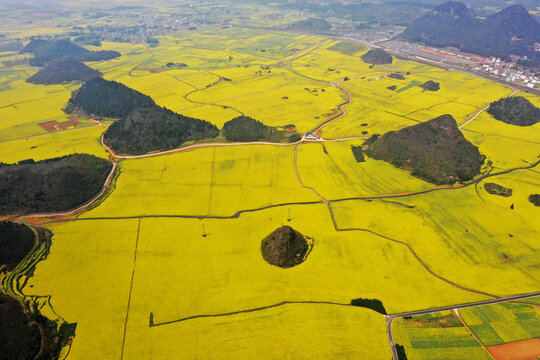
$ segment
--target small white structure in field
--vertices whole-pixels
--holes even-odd
[[[315,133],[311,132],[306,132],[308,133],[304,134],[304,140],[310,140],[314,141],[319,140],[319,138]]]

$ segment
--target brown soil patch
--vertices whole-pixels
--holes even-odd
[[[426,53],[427,53],[451,59],[458,59],[458,57],[453,55],[443,53],[426,48],[419,48],[419,51]]]
[[[487,349],[492,356],[497,360],[536,360],[540,355],[540,338],[534,338],[536,339],[525,340],[493,346],[488,346]]]
[[[155,73],[159,73],[164,71],[164,69],[162,68],[138,68],[135,70],[140,71],[145,71]]]
[[[312,247],[312,243],[309,238],[305,237],[300,233],[288,226],[282,226],[263,239],[261,245],[261,250],[263,257],[269,264],[283,268],[289,268],[300,264],[305,261]]]
[[[47,131],[53,131],[65,129],[69,127],[76,126],[80,124],[81,123],[77,120],[81,119],[75,116],[73,116],[68,119],[70,120],[60,123],[56,121],[51,121],[43,123],[38,124]]]
[[[47,122],[41,123],[39,125],[47,131],[53,131],[58,130],[58,126],[57,128],[58,122],[56,121],[51,121]]]

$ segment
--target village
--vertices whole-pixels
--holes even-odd
[[[472,71],[494,75],[501,78],[510,83],[519,83],[529,88],[536,88],[540,87],[540,74],[531,70],[524,69],[516,65],[521,58],[512,56],[509,62],[493,56],[483,60],[481,64],[472,68]]]

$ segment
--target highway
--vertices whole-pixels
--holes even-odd
[[[540,296],[540,291],[531,293],[518,295],[509,297],[492,299],[483,301],[453,305],[443,307],[420,310],[416,311],[391,314],[386,316],[386,322],[388,338],[393,356],[393,360],[398,360],[398,356],[393,337],[391,326],[394,319],[417,315],[421,315],[451,310],[481,306],[525,299]]]

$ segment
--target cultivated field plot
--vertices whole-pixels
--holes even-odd
[[[463,127],[464,133],[467,139],[479,147],[480,151],[484,154],[493,162],[493,166],[499,169],[505,169],[522,166],[532,163],[537,160],[540,153],[540,123],[527,127],[516,126],[504,123],[495,119],[485,111],[474,120]]]
[[[417,316],[410,318],[395,320],[393,324],[394,331],[396,336],[395,341],[401,345],[405,346],[408,358],[415,360],[430,360],[434,359],[447,360],[458,360],[462,359],[481,360],[489,360],[491,358],[487,351],[473,338],[467,329],[452,312],[448,311],[439,313]]]
[[[319,200],[311,191],[301,188],[296,179],[293,160],[294,146],[250,145],[252,146],[228,146],[199,149],[166,156],[124,161],[121,165],[121,175],[117,181],[115,191],[99,207],[81,216],[85,217],[156,215],[223,216],[232,216],[239,211],[292,202],[315,202]]]
[[[32,68],[28,65],[20,65],[21,70],[17,72],[15,76],[9,80],[7,84],[8,88],[0,90],[0,107],[0,141],[10,140],[44,133],[48,132],[38,124],[52,121],[56,121],[60,123],[67,121],[69,116],[62,111],[64,107],[71,95],[71,90],[61,85],[51,85],[47,86],[30,84],[24,80],[32,75]],[[89,122],[82,120],[80,126],[86,126],[90,124]],[[0,68],[0,75],[5,71]],[[14,70],[6,70],[10,72]]]
[[[413,359],[488,359],[493,358],[497,360],[510,359],[527,359],[537,357],[540,351],[538,338],[540,334],[540,312],[537,307],[521,303],[503,303],[462,309],[458,310],[461,320],[451,311],[399,319],[393,323],[397,342],[407,346],[407,357]]]
[[[479,339],[486,346],[491,346],[536,338],[540,338],[540,311],[537,306],[517,303],[505,303],[459,310],[463,319]]]
[[[31,159],[38,161],[50,158],[54,158],[76,153],[85,153],[108,159],[108,154],[101,144],[99,139],[105,128],[101,126],[95,125],[75,129],[55,132],[48,134],[42,134],[37,136],[16,140],[0,142],[0,153],[2,153],[2,161],[6,163],[14,163],[22,160]]]
[[[339,141],[338,142],[308,143],[298,148],[297,160],[299,173],[304,185],[314,188],[320,195],[329,200],[389,194],[398,194],[426,190],[434,186],[411,176],[408,171],[397,169],[386,162],[370,159],[360,163],[356,161],[351,150],[351,146],[361,144],[363,140]]]

